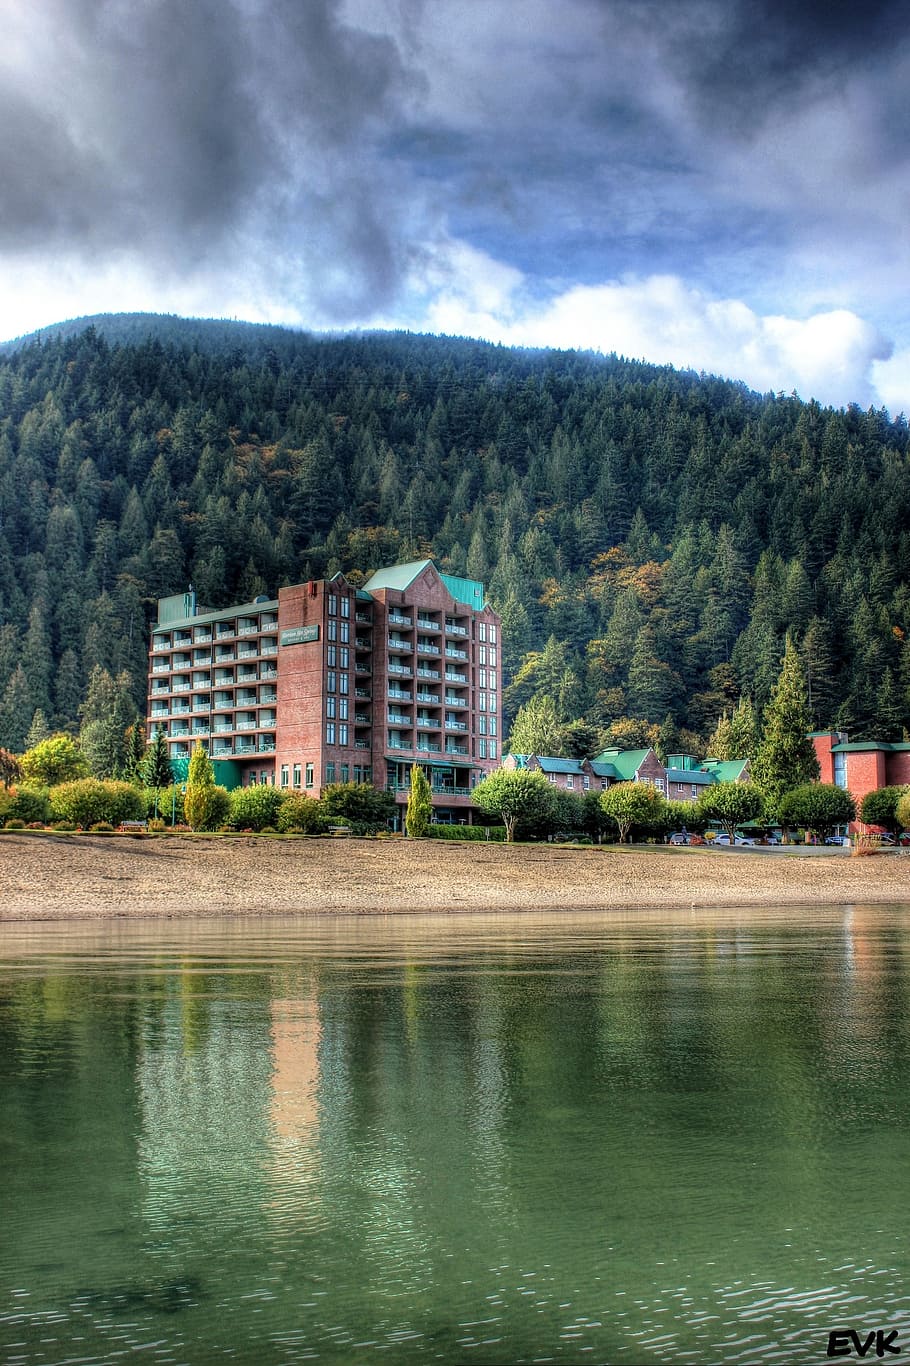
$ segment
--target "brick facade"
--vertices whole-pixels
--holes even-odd
[[[148,729],[164,728],[172,759],[186,760],[195,741],[202,740],[234,784],[270,782],[317,796],[329,782],[364,781],[392,790],[403,807],[414,761],[428,773],[438,819],[470,820],[470,792],[479,780],[498,766],[501,752],[501,646],[498,616],[483,601],[483,585],[442,575],[429,560],[375,574],[364,589],[356,589],[343,576],[281,588],[277,597],[210,613],[197,609],[193,594],[162,600],[150,650]]]

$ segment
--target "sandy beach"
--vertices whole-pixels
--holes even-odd
[[[564,910],[678,906],[688,908],[889,902],[910,901],[910,856],[896,851],[860,859],[825,851],[676,849],[670,848],[562,848],[348,839],[317,839],[282,842],[253,837],[211,838],[113,838],[93,835],[38,837],[9,832],[0,836],[0,918],[7,921],[127,918],[180,918],[232,915]]]

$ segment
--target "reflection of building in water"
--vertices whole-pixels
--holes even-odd
[[[270,1112],[273,1130],[277,1140],[316,1141],[318,1118],[319,1050],[322,1035],[315,992],[308,997],[293,999],[276,998],[271,1002],[272,1092]]]
[[[168,976],[166,1002],[156,1001],[147,1014],[137,1064],[137,1081],[142,1120],[140,1170],[145,1188],[145,1214],[154,1227],[187,1219],[187,1211],[210,1205],[219,1207],[219,1237],[226,1237],[225,1218],[242,1223],[249,1205],[261,1202],[261,1156],[268,1143],[272,1069],[267,989],[261,978],[241,979],[219,973],[193,971]]]

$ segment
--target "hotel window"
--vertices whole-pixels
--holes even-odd
[[[293,767],[293,785],[295,789],[299,789],[301,786],[301,765],[296,763]]]
[[[336,674],[335,670],[329,670],[327,673],[327,691],[332,692],[336,692]]]
[[[342,596],[340,606],[341,604],[341,614],[342,618],[349,618],[350,614],[350,601],[346,596]]]
[[[574,789],[574,779],[573,775],[566,775],[566,780],[565,785],[568,790]]]
[[[485,759],[486,757],[486,739],[480,739],[478,743],[478,753],[479,757]]]
[[[349,780],[349,766],[346,764],[341,764],[341,782],[346,784]]]
[[[835,785],[846,790],[846,754],[843,752],[837,752],[833,754],[833,776]]]
[[[486,624],[482,622],[478,624],[478,630],[479,638],[482,642],[486,640]]]
[[[552,773],[547,775],[550,783],[555,785],[557,781],[557,776]]]
[[[691,786],[691,795],[694,800],[698,797],[698,790],[697,785],[693,784]]]
[[[336,645],[327,646],[327,664],[329,668],[334,668],[336,664]]]
[[[328,639],[331,643],[337,640],[337,622],[331,619],[328,623]]]
[[[497,745],[496,741],[491,740],[489,743],[489,759],[496,759],[497,755]]]
[[[489,638],[491,643],[495,645],[497,641],[497,627],[492,624],[490,625]]]
[[[479,645],[479,662],[482,666],[486,664],[486,645]]]
[[[350,635],[350,627],[349,622],[342,621],[341,626],[341,633],[340,638],[343,643],[348,643]]]
[[[339,691],[343,694],[347,694],[349,690],[349,677],[347,673],[341,672],[339,679]]]
[[[497,686],[497,678],[495,669],[490,669],[489,674],[489,685],[492,690],[495,690]]]
[[[282,765],[280,772],[280,786],[283,788],[287,788],[289,783],[289,769],[288,765]]]
[[[489,698],[489,704],[488,708],[490,712],[496,712],[497,708],[497,703],[496,692],[491,692]]]
[[[327,763],[325,769],[325,779],[327,784],[335,784],[335,763]]]
[[[337,595],[333,594],[330,594],[328,600],[328,611],[331,616],[337,615],[338,603]]]
[[[495,736],[497,733],[497,722],[496,718],[491,716],[489,719],[489,734]]]
[[[326,717],[334,719],[336,715],[336,700],[334,696],[328,696],[326,699]]]
[[[481,691],[478,695],[478,709],[482,711],[486,711],[486,693]]]
[[[340,720],[348,720],[348,702],[347,698],[342,697],[339,702],[339,706],[338,715]]]
[[[479,686],[481,689],[485,689],[487,685],[486,673],[486,669],[482,668],[479,671]]]
[[[305,780],[307,788],[312,788],[314,785],[314,765],[311,763],[307,763],[305,769]]]
[[[582,780],[583,789],[588,792],[590,785],[590,779],[586,774]]]
[[[486,722],[487,718],[483,715],[477,717],[477,725],[479,734],[484,735],[486,734]]]
[[[349,666],[349,651],[347,647],[341,647],[340,652],[340,665],[341,669],[347,669]]]
[[[334,722],[328,722],[326,726],[326,742],[331,745],[335,744],[336,727]]]
[[[339,725],[339,745],[343,746],[347,746],[349,742],[348,737],[348,725],[343,723]]]

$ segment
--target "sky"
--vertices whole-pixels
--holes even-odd
[[[67,318],[100,312],[142,310],[282,323],[317,331],[391,327],[480,337],[517,345],[592,349],[729,376],[756,389],[910,412],[910,29],[905,5],[886,0],[415,0],[8,0],[0,0],[0,338],[10,338]]]

